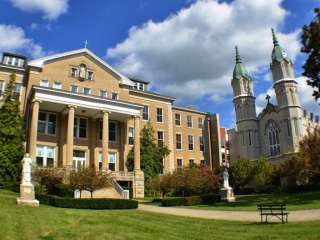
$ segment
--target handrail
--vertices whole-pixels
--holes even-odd
[[[121,196],[121,197],[125,199],[129,199],[129,192],[128,190],[124,190],[116,181],[117,180],[112,179],[112,182],[115,189]]]

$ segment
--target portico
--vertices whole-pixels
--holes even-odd
[[[140,182],[144,179],[143,174],[140,169],[140,116],[142,107],[131,103],[99,97],[89,96],[82,94],[65,91],[34,86],[29,94],[30,108],[27,109],[29,137],[27,144],[27,149],[35,165],[65,168],[66,170],[77,169],[85,167],[94,166],[97,170],[112,171],[116,180],[119,175],[121,181],[124,176],[132,181],[134,188],[137,175]],[[134,173],[128,173],[126,166],[127,154],[134,145]],[[134,135],[130,135],[129,128],[134,130]]]

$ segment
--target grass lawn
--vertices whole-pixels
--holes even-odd
[[[222,202],[211,205],[202,205],[183,207],[186,208],[200,209],[213,210],[220,210],[243,211],[257,211],[257,204],[262,203],[278,201],[283,201],[287,203],[287,207],[289,211],[292,210],[320,209],[320,190],[315,192],[294,193],[288,194],[262,194],[252,195],[236,196],[236,202],[232,203],[228,203]]]
[[[320,221],[300,223],[278,224],[272,224],[268,225],[252,223],[235,222],[195,219],[148,213],[137,210],[116,210],[112,211],[108,210],[103,211],[64,209],[41,205],[40,208],[34,208],[18,206],[15,203],[16,194],[0,189],[0,240],[30,239],[34,240],[39,239],[47,240],[60,239],[110,239],[114,240],[131,239],[144,239],[148,240],[165,239],[171,240],[184,239],[244,239],[248,240],[253,239],[257,240],[270,239],[288,239],[292,240],[313,239],[320,239]]]

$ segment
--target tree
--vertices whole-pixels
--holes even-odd
[[[156,176],[162,172],[163,164],[163,159],[170,154],[170,150],[165,146],[159,146],[156,142],[154,135],[154,131],[152,127],[150,122],[148,122],[141,131],[140,136],[140,144],[141,168],[144,173],[146,183],[151,179]],[[127,167],[129,171],[134,171],[134,146],[130,151],[127,158]]]
[[[315,17],[313,21],[308,25],[303,26],[303,33],[301,37],[302,46],[301,51],[304,53],[308,54],[307,60],[303,66],[304,71],[303,75],[309,78],[309,80],[307,80],[307,84],[311,86],[315,89],[313,95],[316,101],[320,98],[320,39],[320,8],[316,8],[314,11],[315,13]]]
[[[162,195],[181,196],[188,196],[199,195],[217,192],[221,181],[221,177],[215,174],[211,168],[207,166],[195,166],[191,168],[178,169],[171,173],[165,174],[159,177],[152,179],[152,186],[154,191],[161,191]]]
[[[271,162],[264,158],[260,158],[259,160],[255,162],[254,167],[254,175],[253,179],[255,184],[258,189],[262,189],[272,184],[273,176],[274,172],[274,168]]]
[[[299,144],[300,146],[300,150],[298,154],[298,158],[303,162],[304,167],[307,171],[306,175],[307,174],[314,178],[320,177],[320,127],[315,127],[317,128],[307,130],[307,135],[301,140]]]
[[[80,190],[80,196],[81,198],[81,193],[84,189],[85,190],[90,192],[91,198],[93,198],[93,192],[97,190],[101,189],[105,187],[111,186],[111,177],[107,174],[101,171],[97,171],[93,168],[86,168],[81,170],[75,171],[70,175],[70,185],[73,190]]]
[[[243,187],[249,183],[253,178],[254,174],[254,164],[250,160],[243,158],[240,159],[232,163],[229,169],[230,175],[230,180],[233,184],[236,189],[239,189]]]
[[[21,165],[21,161],[24,155],[24,135],[23,118],[20,112],[19,107],[19,100],[15,96],[13,92],[15,87],[15,83],[16,75],[12,74],[4,94],[4,103],[0,111],[0,182],[18,182],[20,178]]]

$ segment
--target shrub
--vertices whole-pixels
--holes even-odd
[[[74,192],[68,185],[64,184],[57,184],[53,187],[51,195],[54,195],[62,197],[71,197],[71,199],[74,195]]]
[[[246,185],[253,179],[254,173],[254,163],[247,159],[242,158],[232,163],[229,169],[230,176],[230,180],[233,184],[236,190],[242,188]]]
[[[185,198],[183,197],[171,197],[169,198],[165,198],[161,200],[161,205],[165,207],[176,206],[180,206],[184,205],[185,201]]]
[[[37,199],[41,202],[40,203],[51,205],[57,207],[65,208],[86,209],[134,209],[138,207],[138,202],[134,200],[120,199],[78,199],[61,197],[49,195],[37,195]]]
[[[16,182],[4,182],[0,183],[0,188],[1,188],[13,191],[14,192],[19,193],[20,191],[20,183]]]
[[[200,195],[203,193],[214,193],[218,191],[220,183],[220,176],[216,175],[209,167],[203,166],[195,166],[191,168],[178,169],[172,173],[166,174],[153,180],[155,188],[154,191],[160,190],[163,196],[189,196]]]

